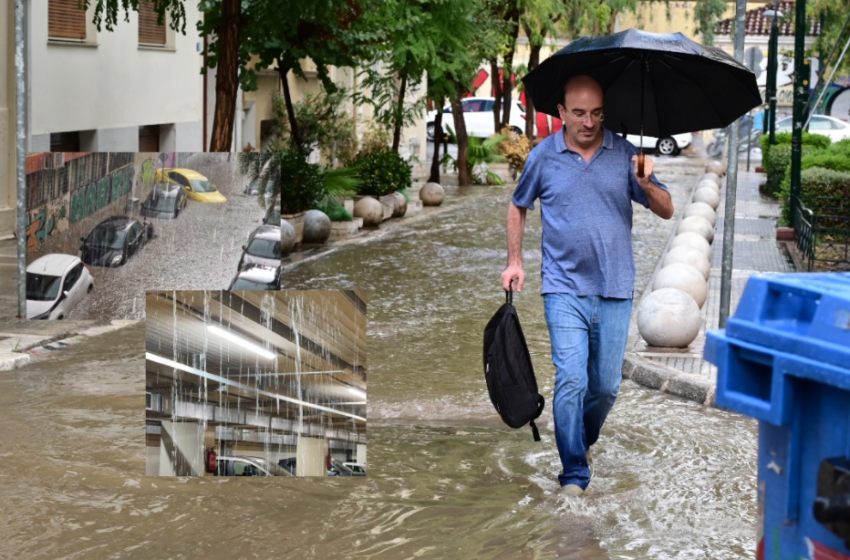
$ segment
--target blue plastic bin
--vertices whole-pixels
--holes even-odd
[[[757,559],[850,560],[850,273],[822,274],[755,275],[749,279],[734,317],[728,320],[727,329],[707,332],[704,358],[718,367],[716,404],[759,420],[758,483],[759,534]]]

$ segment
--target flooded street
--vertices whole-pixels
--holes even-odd
[[[488,400],[480,361],[483,326],[504,299],[497,282],[505,260],[503,220],[511,188],[490,188],[475,200],[367,243],[348,247],[285,272],[286,289],[366,289],[369,293],[367,345],[369,368],[369,476],[364,478],[145,478],[143,323],[61,351],[53,357],[0,376],[0,420],[8,434],[0,444],[0,500],[6,506],[0,526],[0,558],[154,558],[236,560],[243,558],[453,559],[752,559],[755,548],[755,421],[625,384],[594,451],[596,474],[584,498],[567,500],[556,494],[558,461],[549,402],[540,423],[542,442],[534,442],[528,429],[515,431],[503,425]],[[526,291],[514,299],[529,342],[542,392],[551,401],[553,371],[540,295],[540,218],[534,214],[526,231]],[[634,220],[639,291],[646,282],[674,224],[657,220],[641,209]],[[668,160],[666,178],[679,205],[688,195],[697,171],[682,160]]]
[[[140,319],[144,317],[144,290],[167,289],[227,289],[236,274],[242,251],[250,233],[261,224],[266,211],[260,206],[257,196],[242,195],[246,181],[239,171],[235,153],[228,160],[228,154],[197,154],[181,159],[179,166],[196,170],[208,178],[227,199],[225,203],[206,203],[189,199],[185,208],[175,220],[145,218],[153,225],[156,236],[122,266],[114,268],[88,266],[94,282],[94,291],[69,313],[68,319]],[[28,263],[48,252],[62,252],[79,255],[80,240],[68,234],[52,240],[28,256]],[[98,220],[90,220],[87,232],[97,226]],[[133,214],[140,222],[144,217]]]

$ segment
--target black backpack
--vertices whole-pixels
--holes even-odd
[[[508,426],[518,428],[530,423],[535,441],[540,441],[539,431],[534,422],[542,413],[545,402],[544,397],[539,394],[531,360],[516,310],[512,304],[512,290],[506,292],[507,302],[501,306],[486,326],[484,333],[483,357],[486,381],[490,398],[497,411]]]

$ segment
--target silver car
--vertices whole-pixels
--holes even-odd
[[[277,465],[271,464],[263,458],[244,456],[218,456],[216,459],[216,469],[215,476],[292,476],[291,474]]]
[[[279,225],[261,225],[250,234],[247,244],[242,246],[243,250],[243,254],[238,265],[238,270],[242,270],[250,265],[260,265],[275,268],[279,268],[281,264],[281,229]]]

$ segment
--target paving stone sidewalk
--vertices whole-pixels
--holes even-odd
[[[725,175],[721,180],[721,199],[712,247],[711,272],[708,284],[708,298],[702,310],[703,325],[695,341],[685,350],[663,350],[650,348],[639,335],[633,346],[627,349],[622,375],[642,385],[714,406],[717,368],[703,359],[703,351],[706,330],[718,329],[721,285],[723,234],[725,213]],[[748,279],[753,273],[786,273],[795,272],[794,264],[782,246],[775,240],[776,222],[780,214],[780,203],[765,199],[759,192],[759,185],[765,181],[765,174],[745,171],[742,165],[738,174],[730,317],[733,315]],[[636,313],[633,313],[631,329],[636,332]],[[647,285],[643,298],[651,291]]]

